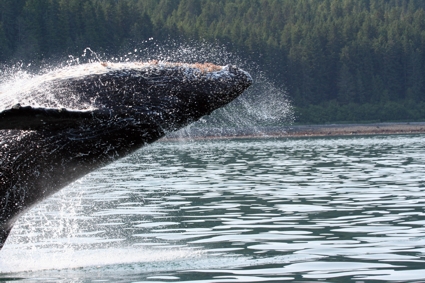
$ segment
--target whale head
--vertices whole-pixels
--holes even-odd
[[[135,124],[148,120],[154,119],[156,124],[167,132],[176,130],[224,106],[240,95],[252,82],[250,75],[244,71],[230,65],[222,66],[207,65],[203,68],[198,65],[155,64],[145,68],[124,69],[119,72],[113,71],[100,77],[93,76],[92,84],[88,85],[86,80],[77,92],[85,94],[86,103],[92,99],[92,94],[96,94],[96,98],[91,105],[97,109],[102,109],[110,112],[111,116],[123,118],[132,117]],[[120,78],[124,72],[125,79]]]
[[[0,113],[0,129],[41,130],[79,128],[85,128],[89,125],[100,127],[106,126],[111,127],[124,125],[143,128],[150,123],[162,129],[164,133],[176,130],[226,105],[237,97],[252,84],[252,78],[248,73],[232,65],[220,66],[209,64],[151,63],[97,63],[62,69],[57,72],[46,74],[39,85],[27,91],[26,95],[32,98],[34,106],[29,103],[21,103],[13,106]]]

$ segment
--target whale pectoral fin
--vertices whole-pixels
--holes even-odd
[[[10,129],[11,130],[50,130],[67,128],[76,126],[86,121],[97,118],[101,118],[107,114],[96,110],[73,111],[73,110],[50,108],[36,108],[29,106],[22,107],[18,104],[9,109],[0,112],[0,130]]]

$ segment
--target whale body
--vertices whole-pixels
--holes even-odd
[[[49,73],[38,78],[38,82],[14,91],[15,98],[21,102],[2,106],[0,117],[0,250],[4,244],[14,224],[19,217],[34,205],[79,178],[98,168],[125,156],[144,146],[157,140],[169,132],[177,130],[195,121],[232,101],[253,83],[249,73],[231,65],[219,66],[208,64],[177,64],[157,63],[98,63],[84,64]]]

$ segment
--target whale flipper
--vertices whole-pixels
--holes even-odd
[[[95,119],[106,119],[110,116],[109,112],[97,110],[68,110],[64,108],[56,109],[58,108],[37,108],[29,106],[21,106],[18,104],[10,108],[0,112],[0,130],[57,130],[79,126],[82,123]]]

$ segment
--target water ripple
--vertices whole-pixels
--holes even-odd
[[[144,149],[129,157],[93,173],[35,208],[19,221],[0,256],[0,279],[9,276],[5,272],[35,281],[47,274],[53,278],[62,278],[64,268],[73,279],[66,282],[88,282],[101,270],[104,282],[167,282],[177,280],[184,282],[244,282],[332,280],[383,281],[425,281],[425,210],[425,141],[421,135],[341,138],[220,140],[189,142],[163,142]],[[52,255],[61,259],[58,263],[48,260]],[[95,259],[107,254],[109,261]],[[78,257],[83,254],[88,260]]]

